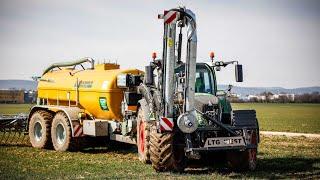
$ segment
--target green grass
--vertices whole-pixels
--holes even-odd
[[[254,109],[257,111],[257,115],[259,122],[260,128],[261,130],[276,131],[301,132],[306,133],[320,133],[320,104],[284,104],[268,103],[270,104],[262,103],[234,103],[232,105],[233,109]],[[0,104],[0,114],[13,114],[21,112],[28,113],[28,112],[32,105],[28,104]]]
[[[111,145],[106,147],[92,148],[88,148],[80,152],[56,152],[52,150],[42,150],[29,147],[29,145],[0,145],[0,179],[71,179],[90,178],[103,179],[108,178],[127,179],[131,178],[136,179],[224,179],[235,178],[239,179],[256,178],[285,178],[290,179],[309,178],[320,179],[320,139],[309,139],[302,137],[295,138],[277,137],[268,137],[262,136],[262,140],[259,147],[257,171],[253,172],[238,173],[230,171],[220,165],[215,165],[200,169],[187,169],[183,174],[173,173],[156,173],[151,166],[139,162],[135,146],[124,147]],[[308,104],[233,104],[233,109],[257,109],[259,122],[262,130],[309,132],[314,132],[319,133],[320,115],[319,111],[320,105]],[[32,105],[0,105],[0,113],[4,113],[8,114],[22,112],[27,112]]]
[[[301,132],[308,133],[320,133],[320,104],[284,104],[268,103],[270,104],[262,103],[234,103],[232,105],[233,109],[255,109],[257,112],[257,116],[259,124],[261,130],[276,131]]]
[[[112,146],[100,148],[90,148],[80,152],[56,152],[52,150],[41,150],[29,147],[7,146],[0,146],[0,179],[46,179],[44,178],[57,179],[91,178],[100,179],[110,178],[129,179],[205,179],[253,178],[320,178],[320,139],[295,138],[277,137],[262,137],[258,155],[258,163],[257,170],[253,172],[240,173],[232,172],[220,166],[212,166],[208,168],[196,169],[187,169],[187,171],[181,174],[177,173],[156,173],[150,165],[143,164],[138,159],[135,146],[127,147]]]
[[[0,104],[0,114],[9,114],[24,113],[28,113],[30,109],[33,105],[31,104]]]

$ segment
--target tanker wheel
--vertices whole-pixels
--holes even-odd
[[[229,167],[230,167],[234,170],[239,171],[252,171],[256,169],[257,163],[257,148],[252,148],[254,149],[247,149],[244,151],[235,151],[227,152],[227,159]],[[256,132],[258,131],[253,131],[252,135],[251,136],[251,144],[253,144],[257,145],[257,136]]]
[[[70,124],[67,116],[62,112],[58,112],[54,117],[52,122],[51,131],[52,142],[53,146],[56,151],[60,151],[73,150],[74,148],[75,141],[74,140],[72,137],[71,125]]]
[[[42,110],[41,110],[34,112],[30,120],[29,125],[29,137],[31,145],[36,148],[52,148],[51,135],[50,130],[51,132],[50,125],[51,127],[52,116],[49,112]]]
[[[172,171],[183,172],[186,166],[186,161],[184,153],[184,146],[175,146],[174,143],[174,133],[163,133],[151,132],[150,137],[150,158],[152,165],[155,170],[160,172],[165,171],[174,170]]]
[[[150,126],[145,120],[144,114],[142,109],[140,106],[138,110],[137,129],[137,143],[139,160],[144,163],[150,163],[150,147],[149,143],[150,139]]]

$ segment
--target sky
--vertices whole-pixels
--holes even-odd
[[[291,88],[311,86],[320,86],[319,60],[320,44],[320,1],[314,0],[290,0],[244,1],[240,0],[220,1],[213,0],[201,1],[187,1],[139,0],[135,1],[125,0],[120,1],[90,0],[63,1],[59,0],[50,1],[42,0],[0,0],[0,79],[22,79],[31,80],[31,76],[39,76],[47,66],[53,63],[73,60],[83,57],[91,57],[98,61],[117,62],[123,68],[137,68],[143,70],[145,65],[149,64],[152,52],[157,52],[159,59],[162,52],[163,21],[157,19],[157,15],[164,10],[181,6],[185,6],[196,14],[198,39],[197,62],[209,62],[209,52],[214,50],[217,60],[229,61],[236,60],[243,64],[244,74],[244,83],[235,83],[234,67],[228,67],[217,73],[219,84],[232,84],[237,86],[260,87],[280,87]]]

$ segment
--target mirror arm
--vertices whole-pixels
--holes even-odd
[[[220,66],[226,67],[227,65],[236,63],[236,65],[238,65],[238,61],[229,61],[227,62],[219,61],[217,62],[221,62],[224,64],[220,65],[215,65],[217,64],[213,63],[212,67],[222,67]]]
[[[224,67],[228,66],[227,65],[236,63],[238,66],[238,61],[231,61],[227,62],[224,62]]]

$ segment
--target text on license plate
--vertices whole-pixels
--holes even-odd
[[[207,138],[206,142],[205,143],[204,147],[224,147],[237,146],[241,146],[245,145],[244,140],[244,138],[240,136],[241,137],[225,137],[211,138]]]

